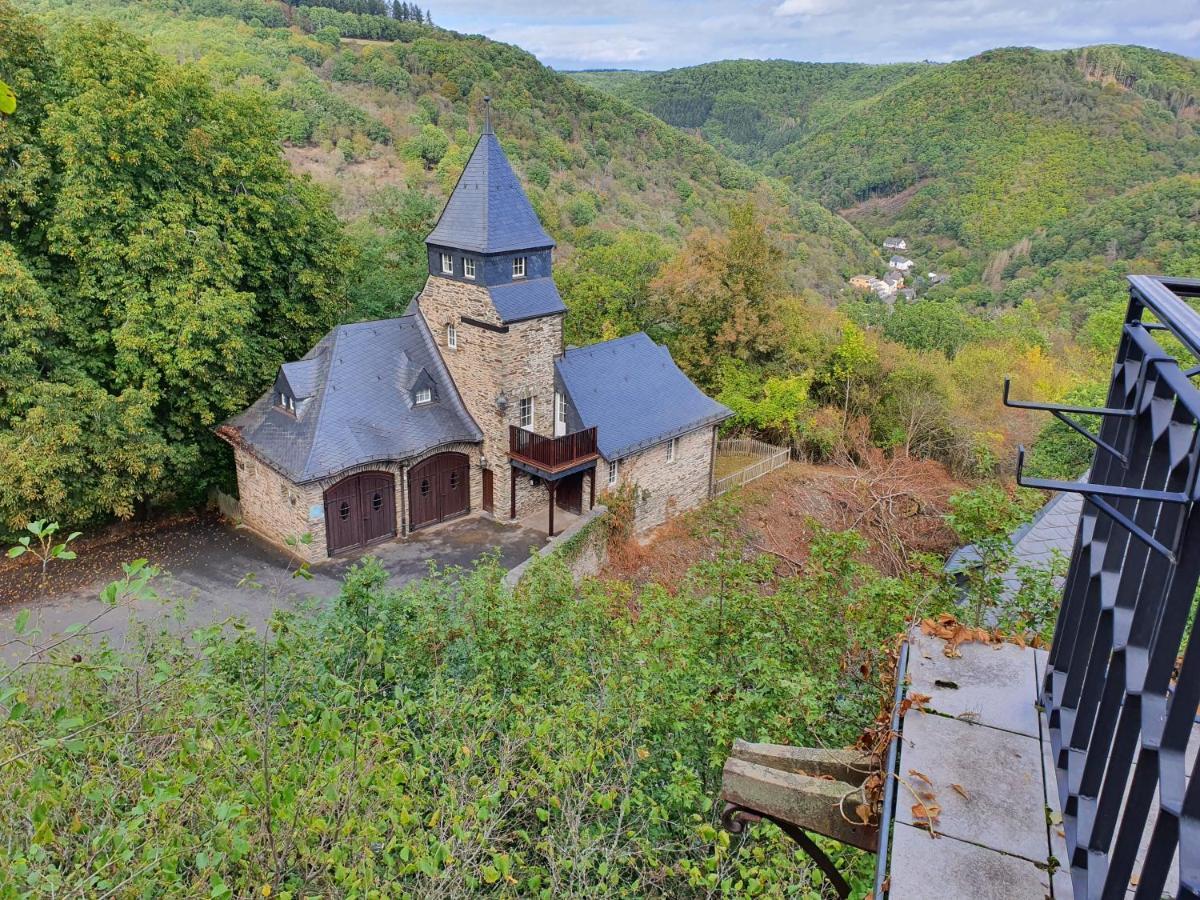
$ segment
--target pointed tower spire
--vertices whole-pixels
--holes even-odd
[[[483,130],[472,153],[433,230],[426,239],[426,245],[485,254],[511,253],[521,251],[548,250],[556,245],[542,226],[492,128],[490,97],[484,97],[485,115]]]

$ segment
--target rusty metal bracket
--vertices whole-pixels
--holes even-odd
[[[816,864],[838,896],[844,900],[850,896],[850,886],[833,862],[807,833],[793,824],[733,803],[726,803],[721,818],[723,828],[733,834],[742,834],[747,826],[762,821],[769,821],[790,837]]]

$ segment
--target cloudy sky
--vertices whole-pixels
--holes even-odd
[[[1200,0],[898,0],[890,3],[853,0],[654,0],[419,0],[430,5],[436,23],[465,33],[478,33],[521,46],[555,68],[624,68],[659,69],[733,58],[783,58],[796,60],[881,62],[958,59],[998,46],[1068,47],[1099,43],[1135,43],[1200,57]]]

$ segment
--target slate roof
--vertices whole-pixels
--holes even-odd
[[[555,313],[566,313],[566,307],[551,276],[527,280],[516,280],[512,282],[488,287],[488,293],[503,323],[513,323]]]
[[[241,414],[229,420],[220,431],[227,439],[244,445],[295,483],[309,482],[361,464],[406,458],[447,443],[481,441],[482,433],[465,408],[441,358],[426,323],[414,304],[410,313],[398,318],[338,326],[328,334],[300,361],[283,365],[282,374],[297,393],[297,413],[293,416],[276,405],[274,391],[268,392]],[[434,403],[413,406],[413,387],[419,382],[434,384]],[[311,379],[311,399],[303,400],[294,380]]]
[[[1013,544],[1014,561],[1003,577],[1004,586],[1002,594],[1003,600],[1012,597],[1020,587],[1017,571],[1019,567],[1030,566],[1041,569],[1049,568],[1056,550],[1069,560],[1072,553],[1084,500],[1081,494],[1063,492],[1058,494],[1046,503],[1030,522],[1019,527],[1009,536]],[[947,560],[945,571],[952,574],[962,572],[979,564],[980,556],[974,544],[956,549]]]
[[[893,255],[889,261],[889,266],[896,267],[907,266],[912,265],[912,260],[900,255]]]
[[[426,239],[426,243],[486,254],[510,252],[516,250],[554,247],[555,243],[542,226],[494,133],[482,134],[434,229]]]
[[[613,460],[704,426],[717,423],[733,415],[730,410],[702,393],[676,365],[665,347],[656,344],[644,333],[639,333],[581,348],[568,349],[556,363],[557,378],[582,427],[596,426],[599,451],[607,460]]]

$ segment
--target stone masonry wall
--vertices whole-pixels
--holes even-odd
[[[287,538],[300,536],[307,532],[313,532],[313,542],[307,545],[300,544],[291,549],[306,561],[315,562],[326,558],[326,545],[323,521],[319,521],[319,536],[310,519],[310,510],[315,504],[323,510],[320,488],[296,485],[241,447],[235,447],[234,452],[240,505],[244,523],[265,538],[279,545],[285,545]]]
[[[667,462],[668,442],[655,445],[621,460],[618,478],[618,485],[632,484],[637,486],[638,492],[635,508],[634,530],[641,532],[661,524],[671,517],[696,506],[709,498],[715,447],[715,427],[705,427],[679,437],[674,462]],[[598,469],[598,485],[606,484],[607,466],[602,461]]]
[[[461,321],[464,316],[500,327],[499,318],[484,287],[430,276],[418,303],[466,407],[484,433],[482,452],[494,474],[494,497],[496,518],[508,519],[510,503],[509,426],[519,424],[520,398],[530,396],[534,399],[534,431],[548,436],[553,434],[553,377],[555,357],[562,352],[562,315],[548,316],[510,325],[504,334]],[[545,485],[533,485],[528,475],[517,473],[517,517],[544,507],[549,500]],[[448,348],[446,329],[453,322],[456,326],[458,349]],[[494,402],[502,389],[509,401],[502,413]]]
[[[348,469],[314,483],[303,485],[295,484],[242,448],[235,448],[240,506],[244,523],[275,544],[285,546],[287,538],[310,533],[313,541],[290,549],[309,563],[328,559],[324,504],[324,492],[345,478],[363,472],[387,472],[393,475],[395,488],[396,534],[401,538],[409,533],[407,474],[411,466],[441,452],[457,452],[467,454],[469,461],[469,496],[470,512],[475,513],[481,509],[482,479],[479,470],[479,449],[477,445],[464,443],[442,446],[402,462],[372,463]]]

